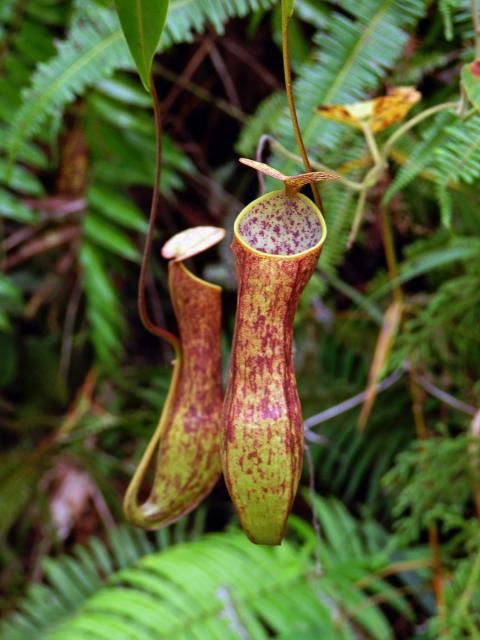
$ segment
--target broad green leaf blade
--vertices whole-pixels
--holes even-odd
[[[476,109],[480,109],[480,58],[471,63],[464,65],[461,76],[464,89],[471,103]]]
[[[169,0],[115,0],[115,3],[124,35],[142,81],[147,91],[151,89],[151,66],[165,23],[168,10]]]

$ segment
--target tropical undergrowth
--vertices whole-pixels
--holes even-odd
[[[112,5],[104,1],[6,0],[0,10],[0,210],[2,229],[2,272],[0,276],[0,408],[5,445],[0,456],[0,545],[6,638],[54,638],[153,638],[159,629],[167,638],[476,638],[480,624],[479,479],[480,243],[480,101],[461,84],[462,69],[476,57],[470,1],[370,0],[359,3],[297,0],[290,33],[299,120],[311,162],[339,173],[341,179],[321,189],[329,235],[317,271],[304,296],[296,322],[296,362],[314,474],[304,473],[305,491],[296,502],[287,542],[274,551],[251,546],[236,529],[224,530],[232,516],[224,490],[218,487],[207,504],[204,523],[188,521],[158,538],[122,529],[121,496],[161,410],[170,374],[168,350],[141,332],[135,312],[135,290],[154,170],[154,129],[150,99],[138,81]],[[302,171],[282,84],[278,6],[271,0],[173,0],[154,67],[155,79],[166,107],[161,210],[156,242],[194,223],[231,225],[234,215],[258,192],[255,178],[236,165],[236,153],[254,158],[262,135],[263,159],[287,174]],[[414,85],[423,97],[403,120],[368,139],[363,131],[319,116],[316,107],[370,100],[399,85]],[[232,333],[235,280],[227,245],[195,266],[226,287],[225,357]],[[154,259],[149,291],[158,323],[171,325],[164,264]],[[311,526],[312,478],[320,498],[313,499],[318,527]],[[405,124],[429,109],[432,114],[409,128]],[[72,481],[77,490],[72,505],[65,499]],[[376,391],[376,381],[394,381]],[[344,402],[368,390],[345,408]],[[28,590],[21,605],[15,597]],[[377,167],[375,153],[385,154]]]

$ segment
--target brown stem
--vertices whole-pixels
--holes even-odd
[[[73,343],[74,328],[82,296],[82,286],[81,279],[77,278],[73,286],[69,301],[67,307],[64,324],[62,336],[61,351],[59,367],[59,372],[62,377],[66,379],[71,358]]]
[[[49,231],[39,238],[35,238],[27,244],[25,244],[13,255],[6,258],[4,265],[5,272],[32,257],[56,248],[64,244],[70,243],[80,236],[81,230],[78,225],[70,225],[54,231]]]
[[[480,519],[480,482],[478,473],[479,463],[478,465],[479,460],[480,434],[480,410],[477,410],[474,415],[470,430],[470,434],[473,441],[469,449],[471,461],[473,490],[476,514],[478,519]]]
[[[265,147],[270,141],[270,135],[265,134],[260,137],[257,145],[256,156],[255,158],[257,162],[262,162],[263,154]],[[260,195],[263,195],[265,192],[265,179],[264,175],[261,171],[257,171],[257,176],[258,178]]]
[[[286,9],[282,0],[282,50],[285,86],[292,124],[295,136],[306,171],[311,172],[312,168],[305,146],[298,120],[293,89],[290,61],[289,44],[288,30],[289,20]],[[316,183],[312,181],[311,187],[315,203],[319,209],[323,212],[323,207],[321,197]]]
[[[395,299],[398,303],[403,304],[403,292],[401,286],[398,281],[398,267],[396,257],[391,222],[390,215],[385,206],[380,207],[380,218],[382,239],[389,278],[391,282],[396,283],[393,287],[393,294]]]
[[[202,63],[207,55],[212,44],[212,40],[210,36],[205,38],[201,44],[190,59],[187,65],[180,76],[178,76],[179,82],[175,82],[175,85],[167,96],[164,102],[164,109],[167,113],[171,108],[184,87],[183,83],[189,83],[195,72]]]
[[[217,48],[213,43],[208,52],[211,61],[216,70],[220,80],[222,83],[228,98],[231,103],[240,111],[242,110],[240,100],[235,85],[223,60]]]
[[[254,54],[250,53],[247,47],[241,46],[231,39],[227,38],[222,38],[220,42],[221,46],[242,62],[243,65],[247,66],[257,74],[259,80],[270,86],[274,91],[278,91],[281,87],[278,79],[270,70],[257,59]]]
[[[158,212],[160,196],[160,182],[162,163],[162,123],[161,108],[152,73],[151,86],[151,92],[153,104],[156,136],[156,155],[155,178],[147,233],[145,242],[142,262],[138,285],[138,296],[137,300],[138,308],[138,312],[143,325],[149,332],[164,339],[170,343],[177,354],[180,352],[180,341],[176,336],[167,330],[157,326],[149,317],[146,296],[146,282],[152,247],[155,228]]]
[[[429,544],[432,556],[432,570],[433,576],[432,583],[438,612],[441,620],[445,621],[445,601],[443,584],[440,545],[437,525],[433,521],[428,527]],[[428,435],[423,408],[423,401],[422,392],[416,380],[417,373],[412,365],[409,374],[410,391],[412,399],[412,406],[417,437],[421,441],[427,440]]]
[[[177,86],[195,96],[200,100],[210,103],[225,114],[243,124],[245,123],[247,119],[244,113],[233,105],[221,98],[217,98],[204,88],[186,79],[182,76],[177,75],[159,63],[155,63],[154,68],[155,72],[160,76],[173,83]],[[166,100],[163,107],[167,112]]]

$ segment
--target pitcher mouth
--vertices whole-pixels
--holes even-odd
[[[237,239],[251,251],[260,255],[276,258],[296,258],[318,250],[323,244],[327,236],[326,224],[320,211],[312,201],[301,193],[291,197],[287,197],[283,189],[265,194],[254,201],[244,208],[235,221],[234,232]]]

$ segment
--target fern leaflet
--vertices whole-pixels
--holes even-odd
[[[48,115],[55,113],[84,93],[87,88],[110,76],[116,68],[131,67],[133,63],[114,12],[101,8],[94,4],[79,1],[68,39],[59,44],[57,55],[47,63],[39,65],[33,77],[31,87],[24,93],[21,107],[14,119],[8,136],[8,151],[11,162],[15,159],[23,143],[35,134]],[[172,0],[166,29],[160,45],[162,51],[174,43],[191,40],[194,33],[202,31],[207,20],[213,23],[217,30],[221,31],[223,23],[230,17],[244,15],[250,10],[272,6],[274,0]]]

